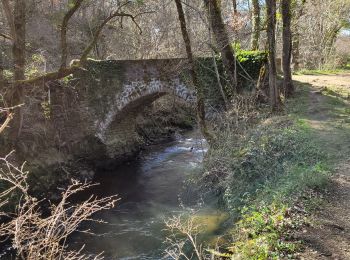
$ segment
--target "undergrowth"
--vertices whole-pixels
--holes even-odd
[[[204,173],[201,180],[203,190],[209,194],[208,198],[218,197],[225,212],[229,212],[232,218],[220,227],[220,232],[225,229],[222,243],[215,249],[207,249],[211,256],[203,259],[295,259],[303,246],[295,236],[308,225],[312,224],[311,215],[324,202],[322,192],[326,187],[337,162],[348,154],[348,146],[342,144],[348,139],[350,127],[348,123],[349,113],[348,101],[350,95],[346,87],[338,86],[329,86],[318,89],[303,83],[296,83],[298,89],[295,98],[285,101],[285,111],[273,116],[263,107],[256,107],[253,100],[248,97],[237,97],[230,110],[212,121],[217,139],[206,155],[204,162]]]
[[[321,150],[319,144],[312,138],[310,129],[303,123],[289,116],[284,115],[272,117],[248,128],[244,133],[234,132],[228,127],[218,133],[218,143],[208,152],[205,163],[204,183],[220,197],[224,205],[231,214],[236,222],[235,227],[231,230],[234,240],[229,249],[229,256],[233,259],[277,259],[281,257],[290,258],[297,250],[299,244],[294,241],[290,241],[289,231],[299,226],[302,221],[292,216],[291,208],[302,194],[306,191],[321,188],[326,185],[329,175],[328,157]]]

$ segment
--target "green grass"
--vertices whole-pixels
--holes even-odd
[[[263,259],[276,259],[292,257],[294,253],[298,250],[299,244],[288,241],[290,238],[288,233],[290,229],[298,224],[290,221],[290,218],[286,217],[288,210],[287,204],[276,204],[264,205],[249,208],[247,213],[243,213],[242,218],[237,224],[236,231],[236,240],[229,249],[232,253],[231,258],[235,259],[239,257],[241,259],[254,259],[258,260]]]
[[[271,259],[290,256],[298,250],[298,244],[288,240],[288,230],[299,225],[300,221],[287,217],[289,209],[305,190],[318,188],[322,189],[328,182],[330,168],[327,157],[321,150],[316,140],[313,140],[311,127],[305,119],[295,119],[291,116],[285,116],[278,116],[264,122],[251,130],[243,137],[232,140],[228,139],[229,134],[223,134],[223,140],[224,144],[215,150],[211,150],[206,161],[206,165],[210,171],[217,173],[219,164],[226,171],[217,189],[223,191],[222,196],[226,206],[234,218],[238,221],[235,228],[231,231],[235,240],[229,248],[233,258],[238,257],[242,259]]]
[[[219,145],[210,150],[205,163],[206,171],[220,177],[215,181],[216,189],[221,195],[236,224],[230,231],[234,239],[229,249],[230,254],[233,259],[270,259],[291,258],[299,249],[299,243],[290,239],[290,233],[308,220],[290,212],[291,207],[303,197],[307,198],[303,203],[306,210],[313,210],[322,202],[315,197],[304,194],[312,194],[314,190],[323,190],[328,185],[331,174],[337,163],[348,155],[350,151],[350,147],[343,144],[345,140],[350,140],[350,123],[349,119],[350,109],[348,101],[348,91],[337,87],[329,86],[316,96],[312,97],[312,86],[307,84],[298,84],[298,93],[294,99],[288,100],[285,113],[261,121],[239,136],[229,131],[220,131],[219,136]]]
[[[350,71],[350,66],[344,66],[346,67],[335,69],[304,69],[297,71],[292,74],[296,75],[331,75],[348,72]]]

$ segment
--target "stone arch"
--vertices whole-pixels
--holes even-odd
[[[115,96],[114,101],[108,112],[103,119],[97,122],[96,127],[97,129],[96,136],[109,147],[109,156],[114,158],[114,154],[122,154],[126,152],[117,150],[127,146],[134,147],[135,145],[131,143],[122,143],[123,141],[128,142],[137,142],[138,137],[135,130],[135,122],[137,115],[141,112],[143,107],[147,106],[162,96],[169,94],[176,96],[190,104],[195,102],[196,98],[195,92],[182,83],[179,78],[175,78],[165,80],[154,78],[147,81],[141,80],[124,83],[120,92]]]

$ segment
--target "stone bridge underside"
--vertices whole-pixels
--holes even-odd
[[[178,97],[190,105],[195,102],[195,91],[189,85],[187,81],[187,61],[180,59],[171,59],[167,60],[139,60],[117,61],[112,60],[102,61],[89,60],[86,70],[74,74],[71,83],[79,91],[81,100],[80,111],[86,111],[84,123],[89,123],[90,134],[93,134],[106,146],[108,157],[115,158],[126,152],[128,146],[134,147],[137,142],[139,137],[136,132],[136,126],[135,121],[137,116],[143,109],[157,99],[165,95],[170,94]]]

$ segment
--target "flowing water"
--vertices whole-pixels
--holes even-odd
[[[120,166],[112,171],[98,173],[95,181],[101,184],[93,188],[91,193],[100,196],[106,196],[118,194],[121,199],[114,209],[101,212],[95,217],[108,222],[104,224],[89,223],[88,228],[97,235],[91,235],[80,233],[75,234],[70,242],[70,246],[77,248],[85,244],[84,252],[92,254],[104,252],[105,259],[161,259],[164,255],[164,219],[183,211],[182,204],[191,205],[196,201],[195,196],[191,191],[185,188],[184,182],[200,168],[203,157],[206,150],[204,141],[197,132],[191,132],[169,143],[153,146],[141,155],[137,161]]]

